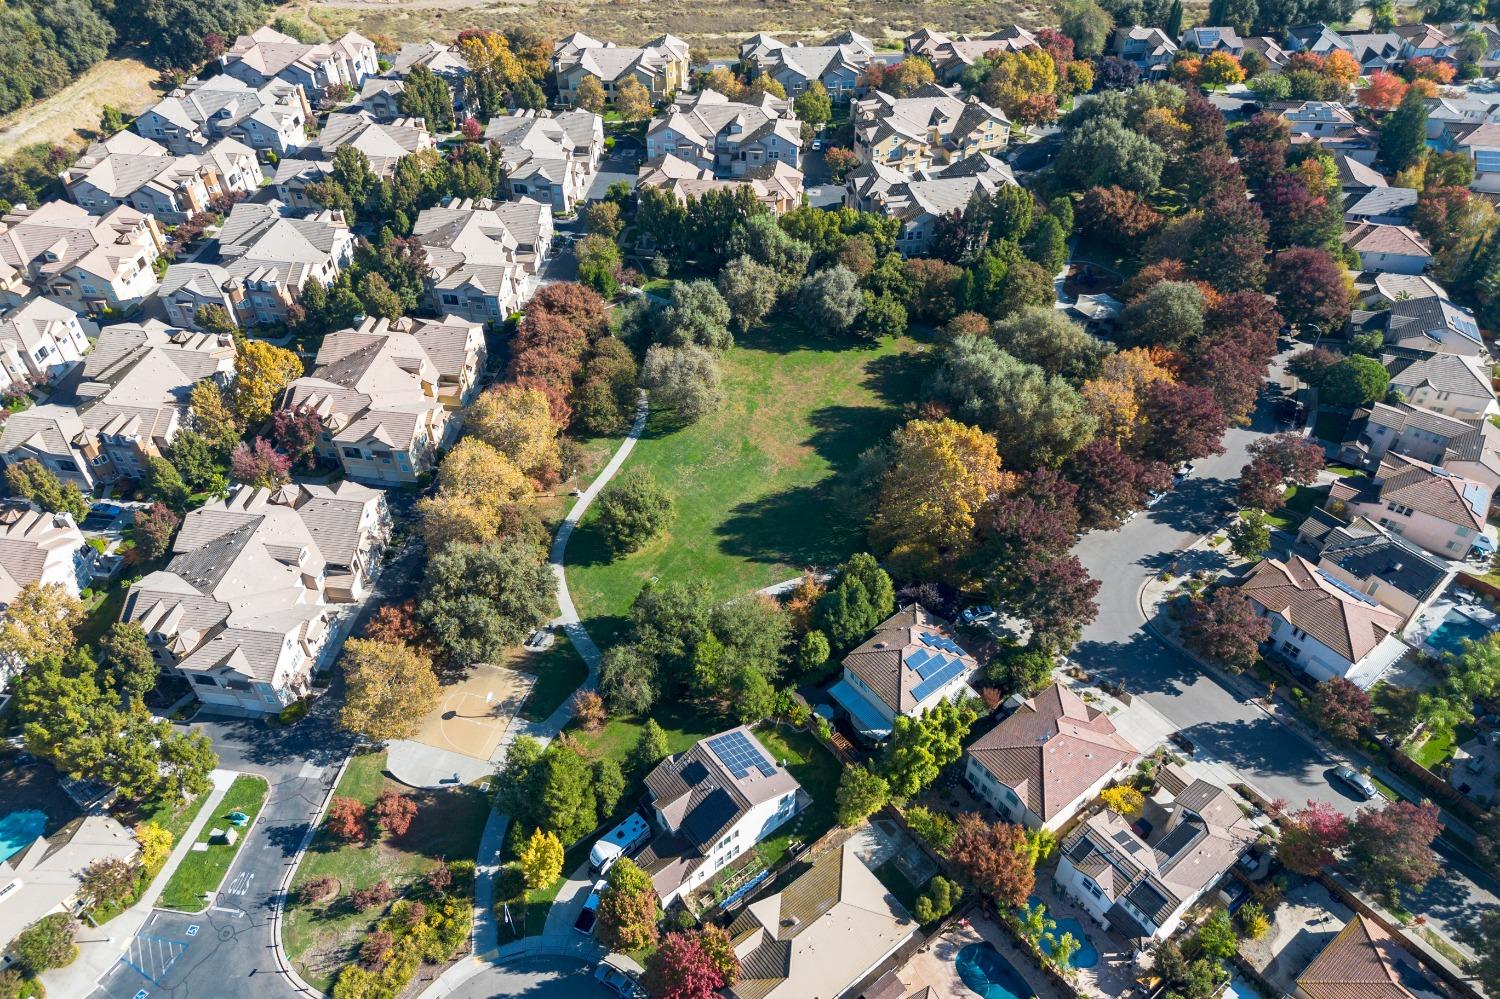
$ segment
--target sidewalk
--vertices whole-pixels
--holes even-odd
[[[137,903],[100,927],[81,926],[77,939],[79,956],[71,965],[42,974],[41,979],[49,994],[59,996],[84,996],[92,992],[97,981],[114,966],[149,917],[163,889],[214,813],[238,773],[216,768],[210,775],[211,787],[203,806],[173,849],[166,863]]]
[[[570,930],[565,934],[546,933],[517,940],[498,948],[474,955],[455,964],[436,979],[419,995],[419,999],[441,999],[472,977],[490,968],[507,962],[535,956],[553,956],[570,957],[588,963],[594,963],[606,957],[606,950],[591,937],[584,937]]]

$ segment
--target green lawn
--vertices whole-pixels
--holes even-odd
[[[1473,738],[1474,734],[1473,730],[1467,726],[1459,726],[1457,731],[1439,730],[1430,732],[1425,740],[1419,745],[1406,748],[1407,755],[1421,766],[1430,770],[1454,756],[1457,746]]]
[[[1331,462],[1325,465],[1325,469],[1329,472],[1337,476],[1345,478],[1357,476],[1363,474],[1360,470],[1340,463]]]
[[[809,566],[832,566],[863,547],[863,532],[842,511],[833,490],[839,475],[853,470],[859,454],[882,440],[901,421],[901,405],[912,398],[922,375],[914,341],[888,339],[873,347],[814,337],[795,327],[780,324],[743,341],[724,355],[725,406],[688,429],[674,429],[656,413],[627,465],[650,473],[676,496],[676,516],[670,528],[635,554],[612,561],[590,514],[570,544],[568,578],[572,596],[594,639],[606,648],[620,632],[626,612],[644,584],[653,579],[705,581],[716,599],[726,599],[790,577]]]
[[[596,733],[585,732],[574,723],[569,730],[588,754],[610,757],[622,766],[628,780],[632,777],[628,768],[630,754],[636,748],[646,717],[614,716]],[[669,753],[681,752],[706,736],[731,727],[731,723],[714,718],[691,706],[683,704],[663,704],[654,708],[650,716],[664,729]],[[633,800],[631,791],[628,787],[623,800]],[[645,775],[632,775],[638,780]]]
[[[830,829],[835,822],[835,796],[842,768],[841,763],[810,734],[782,728],[768,728],[756,731],[755,735],[777,762],[786,761],[789,771],[812,799],[803,812],[759,844],[759,852],[766,865],[773,868],[781,861],[795,840],[809,845]]]
[[[153,822],[172,833],[174,847],[207,801],[208,795],[204,793],[188,803],[179,806],[173,803],[162,803],[148,810],[141,811],[135,818],[135,822]]]
[[[164,888],[159,903],[162,907],[191,912],[201,911],[206,905],[205,895],[217,891],[252,826],[248,825],[239,830],[240,836],[233,845],[209,845],[207,851],[188,851]],[[215,813],[203,826],[196,842],[208,844],[212,828],[230,829],[228,817],[234,811],[244,812],[254,822],[269,792],[269,787],[265,779],[255,775],[241,774],[234,780]]]
[[[553,646],[539,653],[524,653],[508,664],[536,676],[536,681],[522,714],[527,721],[540,721],[546,719],[553,711],[567,700],[587,676],[587,666],[574,650],[566,634],[558,630]]]
[[[351,759],[335,793],[370,805],[386,787],[408,795],[418,803],[418,812],[408,832],[399,838],[375,833],[362,845],[344,843],[319,830],[294,876],[282,929],[284,947],[301,975],[317,988],[328,991],[336,974],[385,912],[379,908],[360,914],[350,905],[350,893],[386,879],[400,896],[404,889],[442,862],[473,858],[490,808],[488,798],[476,787],[458,787],[435,790],[413,790],[384,776],[385,752],[365,752]],[[303,903],[297,889],[308,881],[326,875],[337,881],[337,894],[326,902]]]
[[[1320,407],[1316,416],[1313,432],[1316,437],[1335,443],[1341,443],[1350,418],[1348,413]]]
[[[1321,504],[1328,497],[1328,486],[1303,486],[1291,485],[1283,495],[1283,506],[1269,516],[1275,526],[1287,531],[1295,531],[1313,508]]]
[[[86,604],[86,616],[75,633],[79,646],[85,648],[93,647],[120,617],[128,589],[120,579],[116,579],[106,591],[94,593],[91,600]]]

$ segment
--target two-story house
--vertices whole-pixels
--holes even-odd
[[[330,333],[324,338],[315,363],[321,367],[378,342],[403,368],[419,373],[425,360],[436,371],[438,396],[449,409],[459,410],[473,400],[485,364],[486,346],[483,324],[453,316],[437,320],[408,317],[391,320],[379,317],[367,317],[355,328]]]
[[[0,507],[0,617],[26,585],[45,587],[55,584],[76,599],[88,582],[89,560],[86,556],[87,545],[81,531],[68,513],[54,513],[43,511],[23,501],[10,500]],[[4,688],[4,677],[0,675],[0,689]]]
[[[1384,361],[1391,376],[1390,389],[1400,393],[1408,403],[1440,414],[1469,422],[1484,420],[1500,413],[1500,405],[1493,387],[1491,365],[1475,357],[1438,351],[1416,359],[1393,356]]]
[[[1403,617],[1333,574],[1294,554],[1286,561],[1266,557],[1238,587],[1260,615],[1271,623],[1266,645],[1318,683],[1341,677],[1365,689],[1371,686],[1410,649],[1398,636],[1404,624]]]
[[[1413,230],[1401,225],[1383,225],[1371,223],[1360,223],[1349,226],[1343,237],[1343,242],[1358,254],[1361,268],[1367,271],[1420,274],[1432,263],[1433,255],[1427,242]]]
[[[1472,159],[1474,166],[1474,178],[1469,187],[1476,192],[1489,194],[1500,193],[1500,124],[1486,122],[1479,124],[1465,124],[1447,123],[1444,127],[1444,138],[1438,146],[1463,153]]]
[[[331,486],[315,484],[289,484],[266,497],[266,502],[291,508],[303,522],[325,559],[324,594],[330,601],[351,602],[363,599],[373,584],[381,563],[381,554],[390,537],[392,522],[384,491],[346,479]]]
[[[1118,932],[1143,951],[1154,941],[1168,938],[1181,924],[1183,915],[1231,869],[1258,834],[1228,791],[1201,779],[1191,779],[1180,768],[1169,764],[1158,771],[1158,789],[1147,799],[1141,816],[1135,821],[1104,810],[1089,817],[1062,844],[1055,880],[1062,892],[1081,906],[1095,923]]]
[[[1375,403],[1356,412],[1349,425],[1340,455],[1342,459],[1363,468],[1375,469],[1389,451],[1429,464],[1443,465],[1447,456],[1462,449],[1467,439],[1479,432],[1475,424],[1407,403],[1394,405]]]
[[[1204,25],[1191,27],[1184,31],[1179,40],[1180,47],[1206,55],[1218,52],[1223,52],[1235,58],[1239,57],[1245,49],[1244,42],[1233,27]]]
[[[756,104],[736,102],[715,91],[707,90],[697,94],[680,96],[663,115],[652,119],[646,132],[647,156],[650,160],[669,154],[725,177],[739,176],[770,163],[784,163],[794,168],[800,168],[801,140],[800,125],[790,102],[765,95]]]
[[[307,126],[313,115],[302,86],[277,79],[257,87],[223,73],[203,80],[191,79],[140,115],[132,125],[136,132],[165,146],[176,155],[203,152],[216,138],[231,137],[256,150],[274,153],[280,158],[297,152],[308,143]]]
[[[926,57],[933,66],[936,79],[946,85],[956,83],[965,70],[983,58],[990,58],[999,53],[1037,47],[1036,35],[1017,25],[1011,25],[982,38],[974,38],[968,35],[952,37],[924,28],[906,38],[905,45],[908,54]]]
[[[554,43],[552,66],[560,101],[569,104],[576,103],[578,86],[585,77],[591,77],[600,83],[607,98],[612,96],[616,89],[627,80],[635,80],[645,88],[654,102],[665,99],[669,94],[687,89],[690,79],[689,46],[685,41],[669,34],[661,35],[639,48],[621,47],[576,32]]]
[[[1349,44],[1343,36],[1325,24],[1314,23],[1290,27],[1285,33],[1285,49],[1291,53],[1305,52],[1325,56],[1335,49],[1349,51]]]
[[[635,860],[650,876],[663,906],[707,883],[710,878],[804,809],[809,799],[796,779],[764,747],[747,727],[741,726],[707,738],[659,763],[645,778],[656,835]]]
[[[1118,732],[1107,714],[1084,703],[1071,689],[1056,682],[1039,694],[1023,702],[1013,713],[965,750],[964,780],[971,790],[1010,822],[1055,832],[1069,821],[1081,806],[1095,797],[1110,782],[1127,773],[1141,755]]]
[[[1413,296],[1396,300],[1389,305],[1384,326],[1385,346],[1412,351],[1454,354],[1471,358],[1487,357],[1487,349],[1473,313],[1453,302],[1445,294]]]
[[[304,158],[332,160],[338,150],[347,146],[357,149],[365,154],[374,173],[384,178],[391,178],[400,159],[418,152],[434,148],[434,141],[422,118],[400,118],[390,121],[379,121],[367,111],[358,110],[353,112],[336,112],[329,115],[317,137],[308,147]]]
[[[12,310],[0,314],[0,390],[17,391],[25,386],[48,383],[68,372],[89,349],[89,335],[96,332],[94,326],[66,307],[47,298],[31,298]]]
[[[241,327],[287,321],[288,309],[295,304],[309,280],[328,287],[352,259],[355,239],[340,211],[325,210],[299,218],[283,214],[286,205],[274,200],[266,203],[241,202],[233,207],[218,234],[219,263],[228,274]]]
[[[412,234],[426,250],[430,270],[428,292],[432,308],[441,315],[454,315],[477,323],[499,323],[521,307],[535,289],[540,268],[550,251],[553,230],[551,206],[529,199],[498,203],[485,199],[456,199],[444,206],[423,210],[415,221]]]
[[[681,205],[699,199],[711,191],[735,191],[743,188],[749,190],[753,197],[774,214],[780,215],[802,204],[804,176],[800,170],[778,160],[745,169],[742,173],[731,177],[719,177],[712,168],[679,158],[673,154],[665,154],[642,162],[636,180],[637,190],[658,189],[668,191]]]
[[[1166,74],[1177,51],[1177,44],[1159,28],[1136,25],[1116,28],[1112,42],[1112,55],[1137,67],[1143,78],[1156,79]]]
[[[65,202],[46,202],[34,209],[14,208],[0,220],[0,305],[15,305],[35,294],[47,296],[82,314],[104,310],[129,311],[150,296],[159,285],[153,266],[167,246],[155,219],[133,208],[121,205],[101,215],[90,214],[82,207]]]
[[[1327,506],[1335,512],[1345,511],[1348,517],[1363,516],[1411,543],[1441,557],[1452,560],[1465,558],[1479,535],[1485,533],[1486,518],[1493,491],[1491,487],[1442,468],[1388,452],[1373,475],[1342,479],[1332,485]]]
[[[758,44],[747,56],[742,46],[742,64],[751,76],[764,75],[780,83],[789,97],[805,92],[814,82],[821,83],[835,102],[847,101],[862,91],[864,74],[873,53],[873,45],[866,39],[851,32],[846,40],[830,40],[824,45],[808,46],[798,42],[788,45],[769,35],[757,35]]]
[[[1350,53],[1360,65],[1363,73],[1367,75],[1376,72],[1391,72],[1399,69],[1404,60],[1401,54],[1404,42],[1401,37],[1393,32],[1362,32],[1343,35]]]
[[[926,611],[920,604],[909,604],[878,625],[871,637],[844,658],[842,677],[828,692],[861,737],[877,742],[889,736],[897,716],[916,717],[942,703],[973,695],[969,683],[979,668],[976,660],[958,644],[948,623]]]
[[[900,99],[877,90],[853,104],[854,150],[861,163],[875,163],[908,175],[916,170],[957,161],[978,153],[997,155],[1009,142],[1010,122],[1003,112],[979,101],[977,97],[963,97],[956,89],[929,84]]]
[[[1402,40],[1401,58],[1407,61],[1418,58],[1428,58],[1450,62],[1454,60],[1457,47],[1456,41],[1434,25],[1419,21],[1415,23],[1394,25],[1390,31]]]
[[[1345,200],[1344,213],[1345,221],[1352,224],[1371,223],[1386,225],[1407,225],[1417,204],[1419,192],[1414,189],[1390,186],[1383,186],[1352,194]]]
[[[365,79],[379,73],[379,62],[374,43],[352,31],[329,43],[307,44],[285,35],[268,26],[262,26],[250,35],[239,36],[219,60],[223,73],[258,88],[277,80],[300,85],[307,94],[322,98],[330,88],[343,86],[356,93]]]
[[[1455,574],[1449,563],[1426,553],[1365,518],[1357,517],[1347,523],[1322,509],[1315,509],[1299,529],[1297,538],[1317,549],[1316,567],[1334,579],[1373,599],[1399,616],[1401,631],[1431,606],[1451,582]]]
[[[235,295],[235,285],[227,270],[217,264],[185,263],[170,265],[163,275],[157,296],[172,325],[187,329],[200,329],[198,322],[199,309],[211,305],[224,309],[230,320],[238,326],[239,310]]]
[[[1280,117],[1287,122],[1292,134],[1321,138],[1333,136],[1342,130],[1357,124],[1353,114],[1339,102],[1310,100],[1293,102],[1278,106]]]
[[[391,66],[386,75],[397,80],[403,79],[419,66],[425,67],[449,85],[457,104],[465,103],[471,68],[457,46],[429,40],[425,42],[402,44],[391,60]]]
[[[863,211],[872,211],[901,221],[896,248],[905,257],[927,256],[939,220],[950,213],[963,210],[975,196],[992,193],[1003,186],[1017,184],[1009,166],[986,154],[978,153],[953,163],[917,170],[908,176],[872,161],[851,172],[846,181],[845,204]]]
[[[485,139],[495,147],[505,167],[507,193],[514,198],[526,198],[549,205],[554,213],[571,213],[585,197],[599,166],[604,142],[602,117],[586,110],[570,110],[553,115],[520,109],[512,114],[492,116],[486,127]]]
[[[151,140],[127,130],[91,146],[82,158],[60,176],[71,198],[88,210],[102,214],[120,205],[128,205],[163,222],[179,223],[208,210],[216,199],[250,194],[259,188],[260,172],[254,151],[231,137],[216,140],[199,153],[178,156]]]

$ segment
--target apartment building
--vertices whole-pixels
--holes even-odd
[[[262,179],[254,150],[232,138],[217,139],[199,153],[175,155],[154,141],[127,130],[92,146],[61,178],[72,200],[91,211],[101,213],[126,204],[165,223],[181,223],[232,196],[254,194]]]
[[[433,309],[440,314],[453,315],[478,323],[498,323],[520,307],[535,289],[540,269],[550,251],[553,230],[551,205],[529,200],[496,203],[487,199],[456,199],[445,206],[423,210],[414,224],[412,235],[426,250],[431,271],[428,291]]]
[[[300,85],[308,95],[320,99],[333,87],[342,86],[357,92],[365,79],[379,72],[377,51],[371,41],[352,31],[329,43],[306,44],[279,32],[268,26],[263,26],[251,34],[239,36],[219,60],[224,74],[259,88],[278,80]]]
[[[654,102],[665,99],[671,93],[687,89],[690,79],[689,47],[686,42],[669,34],[661,35],[638,48],[624,47],[594,39],[580,32],[576,32],[554,43],[552,66],[560,101],[566,104],[576,103],[578,86],[584,78],[591,77],[600,83],[607,97],[612,97],[616,89],[627,80],[635,80],[647,90]]]
[[[299,218],[283,214],[286,205],[274,200],[266,203],[241,202],[233,207],[218,236],[220,264],[228,275],[239,324],[243,327],[286,321],[289,307],[295,303],[309,280],[326,286],[332,283],[353,257],[355,239],[340,211],[325,210]]]
[[[853,104],[854,150],[862,164],[875,163],[904,174],[936,165],[941,166],[979,153],[996,155],[1008,145],[1010,124],[1005,114],[972,96],[964,97],[956,87],[947,88],[929,84],[901,99],[877,90]]]
[[[509,197],[530,199],[551,206],[552,213],[571,213],[585,199],[600,162],[604,143],[603,121],[600,116],[584,110],[563,111],[557,114],[521,110],[508,115],[491,117],[484,134],[485,140],[494,146],[505,165],[506,186]]]
[[[232,76],[221,74],[205,79],[193,79],[176,88],[155,105],[143,112],[132,125],[136,132],[165,146],[174,154],[185,155],[204,151],[216,138],[233,138],[255,150],[274,153],[280,158],[297,153],[308,143],[307,127],[313,114],[301,85],[277,79],[256,87]]]
[[[46,202],[34,209],[16,208],[0,219],[0,305],[16,305],[35,294],[49,297],[80,313],[131,310],[154,292],[158,284],[154,266],[167,245],[154,218],[126,205],[95,216],[80,206],[64,202]]]

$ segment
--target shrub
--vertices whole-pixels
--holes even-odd
[[[394,897],[394,891],[390,885],[385,879],[381,879],[369,887],[354,891],[351,897],[353,904],[357,910],[362,912],[370,909],[387,905]]]
[[[913,806],[905,810],[905,817],[912,832],[928,847],[939,853],[945,853],[952,848],[957,829],[956,822],[948,815],[920,806]]]
[[[617,554],[626,554],[638,550],[665,528],[672,517],[674,504],[672,498],[652,476],[639,470],[624,473],[600,498],[598,522],[607,544]]]
[[[593,691],[579,691],[574,695],[573,706],[575,717],[586,731],[597,732],[602,728],[607,718],[603,697]]]
[[[78,949],[74,942],[77,925],[69,913],[53,913],[28,926],[10,943],[9,952],[22,970],[33,976],[52,969],[64,967],[72,963],[78,955]]]
[[[359,956],[360,963],[363,967],[375,971],[381,970],[385,965],[394,940],[391,933],[382,929],[378,929],[366,938],[360,947]]]
[[[303,904],[311,904],[324,901],[337,891],[337,882],[330,876],[320,876],[304,883],[299,890],[299,896]]]
[[[406,835],[418,811],[418,806],[413,799],[390,789],[381,792],[375,803],[374,812],[378,822],[386,831],[396,836]]]
[[[366,805],[356,799],[345,797],[335,797],[330,805],[325,822],[325,826],[331,835],[346,842],[363,842],[367,834],[368,812]]]
[[[913,913],[918,922],[925,925],[938,921],[950,913],[962,896],[962,889],[957,883],[939,875],[933,878],[926,893],[917,899]]]

